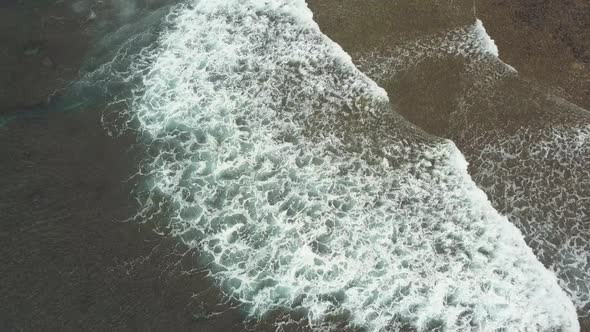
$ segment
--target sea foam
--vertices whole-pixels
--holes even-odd
[[[583,317],[590,315],[590,211],[588,202],[590,195],[589,173],[590,149],[587,140],[590,121],[590,113],[556,95],[552,92],[520,77],[515,69],[500,60],[498,50],[493,41],[487,34],[480,20],[472,24],[437,33],[428,34],[391,44],[388,50],[364,50],[352,56],[361,71],[384,86],[394,86],[405,77],[424,75],[425,70],[434,72],[454,60],[461,60],[461,69],[452,72],[459,74],[453,83],[457,89],[456,96],[446,96],[438,102],[452,102],[453,106],[446,120],[448,125],[441,134],[452,139],[463,150],[471,163],[470,174],[478,185],[491,197],[493,205],[523,232],[526,241],[543,264],[556,273],[560,284],[578,308],[578,314]],[[441,117],[414,116],[422,121],[425,128],[429,127],[427,122]],[[427,87],[427,80],[411,86],[410,91]],[[429,109],[412,108],[407,113],[418,114]],[[441,64],[433,70],[427,65],[437,61]]]
[[[321,33],[303,1],[211,0],[179,5],[172,10],[157,45],[139,53],[141,85],[128,100],[116,104],[130,105],[122,115],[143,136],[147,153],[140,172],[147,188],[138,198],[143,203],[140,218],[167,215],[173,233],[200,253],[200,264],[227,296],[242,302],[250,317],[260,317],[273,310],[304,312],[303,324],[330,329],[334,317],[348,321],[351,326],[369,329],[467,330],[526,329],[575,331],[579,329],[574,306],[557,284],[555,276],[544,268],[525,244],[519,231],[495,210],[467,174],[465,159],[451,142],[434,138],[411,126],[390,108],[386,92],[354,67],[347,53]]]

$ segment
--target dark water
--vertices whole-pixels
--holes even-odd
[[[152,42],[167,25],[160,22],[168,9],[163,3],[112,3],[105,7],[91,7],[98,17],[88,21],[89,9],[79,9],[75,15],[63,9],[76,24],[72,34],[87,28],[85,37],[70,37],[81,50],[64,52],[75,58],[51,61],[74,67],[82,65],[83,83],[64,90],[62,99],[47,100],[44,91],[67,86],[49,75],[46,81],[35,81],[41,88],[28,89],[29,83],[17,73],[3,102],[10,120],[0,131],[2,137],[0,231],[3,245],[0,316],[5,330],[162,330],[233,331],[246,329],[265,330],[299,330],[308,324],[299,315],[272,311],[261,320],[247,320],[238,301],[225,301],[203,267],[201,253],[175,238],[153,233],[169,220],[165,214],[142,226],[134,216],[140,207],[133,196],[142,192],[142,177],[132,177],[147,152],[136,132],[125,132],[116,139],[106,133],[121,127],[104,126],[104,121],[121,125],[118,119],[127,105],[108,102],[126,97],[130,88],[142,86],[142,80],[121,81],[118,75],[131,65],[146,66],[150,63],[132,64],[122,55],[116,67],[100,67],[116,54],[131,55]],[[578,297],[578,304],[588,300],[588,206],[588,138],[583,134],[589,123],[589,114],[545,87],[517,75],[492,56],[482,56],[469,36],[474,20],[472,3],[455,2],[451,5],[423,6],[404,1],[395,3],[313,1],[309,4],[321,29],[348,52],[356,66],[388,91],[394,110],[430,134],[452,139],[470,163],[469,173],[490,198],[494,207],[518,226],[541,262],[557,271],[561,287]],[[52,69],[43,64],[43,54],[11,65],[22,70],[35,60],[39,71]],[[438,41],[448,39],[467,48],[465,53],[447,49],[449,45]],[[335,317],[336,325],[320,324],[315,327],[342,329],[347,317]],[[349,137],[364,136],[362,126],[354,124]],[[33,20],[50,14],[51,6],[42,14],[22,17]],[[23,49],[24,40],[8,50]],[[582,316],[588,307],[580,305],[577,310]],[[310,137],[324,128],[312,127]],[[40,52],[51,52],[50,48],[39,47]],[[22,10],[9,3],[10,11]],[[412,323],[399,328],[413,330]],[[44,28],[58,35],[63,31]],[[123,52],[112,52],[123,44]],[[584,318],[581,329],[588,328]]]
[[[0,170],[4,173],[0,181],[0,237],[2,245],[0,283],[0,331],[65,331],[228,330],[242,330],[241,315],[215,300],[219,295],[199,272],[182,274],[194,268],[194,254],[176,240],[156,235],[150,226],[125,221],[137,211],[137,204],[130,194],[136,184],[131,178],[139,158],[132,147],[137,138],[129,136],[110,138],[101,121],[101,106],[88,106],[101,92],[89,93],[83,98],[70,98],[78,93],[68,87],[68,80],[77,75],[82,63],[89,68],[104,61],[100,56],[112,54],[96,44],[88,49],[89,40],[99,41],[101,36],[122,26],[108,4],[102,7],[93,2],[94,10],[105,15],[92,22],[87,21],[88,10],[78,14],[71,10],[72,2],[58,4],[10,2],[0,8],[4,52],[2,59],[2,113]],[[207,317],[207,313],[227,310],[226,314]],[[25,55],[30,43],[35,51]],[[46,58],[52,59],[50,65],[43,63]]]

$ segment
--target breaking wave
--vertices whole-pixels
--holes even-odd
[[[457,99],[444,122],[439,117],[430,115],[422,118],[437,119],[438,123],[449,123],[439,134],[452,139],[466,155],[471,164],[470,173],[475,181],[491,198],[493,205],[524,233],[525,239],[540,261],[556,273],[562,286],[578,308],[580,316],[587,317],[590,311],[590,213],[587,202],[590,195],[590,173],[586,165],[590,162],[590,147],[588,139],[590,132],[590,113],[519,77],[515,69],[500,60],[497,47],[487,34],[479,19],[475,24],[398,43],[385,52],[377,50],[360,52],[354,56],[359,68],[378,83],[388,86],[408,75],[420,75],[425,71],[437,72],[425,64],[434,61],[454,59],[462,59],[463,63],[455,83],[458,87]],[[418,90],[429,81],[413,85],[409,89]],[[426,121],[418,124],[424,128],[434,127]],[[413,114],[421,114],[415,106],[408,111]],[[445,112],[439,108],[434,111],[441,115]]]
[[[104,116],[109,127],[134,128],[145,144],[146,156],[138,172],[146,184],[139,198],[143,206],[137,217],[146,220],[165,216],[173,233],[200,253],[199,263],[226,295],[241,302],[249,316],[257,319],[277,309],[310,326],[330,329],[334,320],[346,320],[350,326],[370,329],[525,330],[529,329],[573,331],[579,329],[574,306],[557,284],[556,277],[539,263],[515,226],[498,214],[467,174],[467,163],[452,142],[433,137],[412,126],[390,108],[387,93],[354,67],[348,54],[319,31],[304,1],[210,0],[175,6],[166,19],[157,41],[142,49],[118,74],[138,83],[132,94],[112,101],[120,110]]]

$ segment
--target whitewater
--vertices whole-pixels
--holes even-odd
[[[389,50],[370,49],[355,53],[353,58],[359,69],[382,86],[393,86],[408,76],[422,76],[429,70],[426,64],[438,61],[460,61],[462,65],[455,83],[459,92],[449,112],[440,107],[431,114],[415,116],[426,110],[417,108],[402,110],[403,114],[411,116],[419,125],[455,142],[470,162],[470,174],[479,187],[489,195],[493,205],[509,218],[523,233],[525,240],[542,263],[556,273],[562,287],[576,305],[580,317],[587,317],[590,313],[589,285],[590,279],[589,241],[590,235],[588,207],[588,178],[590,113],[519,75],[515,69],[501,60],[496,46],[485,30],[481,21],[477,20],[474,24],[400,41],[389,41]],[[424,78],[407,90],[421,90],[428,84],[429,80]],[[395,88],[388,92],[395,94]]]
[[[313,328],[332,330],[334,320],[345,320],[350,327],[374,331],[399,329],[464,331],[471,330],[579,330],[575,307],[559,286],[556,277],[537,260],[518,229],[496,211],[468,175],[466,160],[451,141],[431,136],[407,122],[391,108],[386,92],[359,70],[343,50],[320,32],[304,0],[207,0],[173,6],[158,39],[135,56],[133,64],[120,73],[141,82],[129,96],[111,103],[126,107],[115,116],[117,124],[104,121],[110,129],[121,125],[138,133],[147,153],[138,173],[143,182],[138,217],[143,220],[158,218],[170,221],[164,227],[200,254],[199,264],[228,298],[238,300],[251,319],[261,319],[276,310]]]

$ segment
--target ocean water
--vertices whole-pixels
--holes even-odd
[[[480,84],[465,90],[456,117],[469,119],[475,99],[501,78],[516,75],[514,69],[498,60],[498,50],[480,22],[452,31],[412,40],[383,55],[376,52],[349,55],[336,43],[321,32],[304,0],[207,0],[175,5],[117,29],[97,46],[96,59],[79,88],[87,95],[107,96],[102,124],[113,135],[132,131],[145,154],[133,179],[139,183],[134,193],[140,205],[134,221],[158,223],[157,231],[173,236],[198,252],[198,266],[229,300],[237,302],[248,321],[259,322],[276,319],[276,329],[289,322],[319,330],[335,330],[344,326],[361,330],[579,330],[576,309],[587,305],[587,244],[577,227],[565,230],[552,224],[530,230],[535,225],[514,209],[502,216],[480,187],[486,189],[485,175],[497,174],[515,153],[508,148],[483,147],[482,154],[501,154],[497,165],[487,169],[485,161],[471,177],[466,159],[453,141],[434,136],[407,121],[395,107],[395,95],[381,87],[398,74],[419,66],[422,59],[450,55],[471,59]],[[558,158],[583,163],[587,155],[588,128],[545,130],[536,142],[525,128],[502,142],[531,140],[529,155],[540,155],[549,146],[574,141],[578,148]],[[558,231],[569,237],[557,260],[545,260],[546,235]],[[485,140],[485,136],[464,138],[465,132],[457,130],[456,142]]]
[[[528,244],[543,263],[557,274],[561,286],[575,303],[581,316],[587,316],[590,311],[590,242],[590,212],[587,204],[590,187],[588,168],[590,153],[588,142],[590,126],[590,113],[557,95],[549,89],[522,78],[514,68],[501,60],[498,49],[486,32],[482,22],[478,20],[473,24],[415,38],[393,42],[387,51],[368,49],[358,51],[353,57],[359,68],[378,83],[390,87],[387,91],[402,99],[411,94],[406,91],[428,90],[427,84],[433,80],[442,66],[450,66],[454,81],[451,88],[439,86],[435,88],[457,95],[451,105],[419,106],[416,100],[424,96],[419,93],[404,104],[399,104],[398,109],[415,123],[432,133],[452,139],[466,155],[470,165],[469,171],[474,180],[489,196],[494,206],[522,231]],[[403,85],[406,92],[397,93],[395,89]],[[446,100],[434,95],[433,100]],[[420,77],[409,81],[408,77]]]

